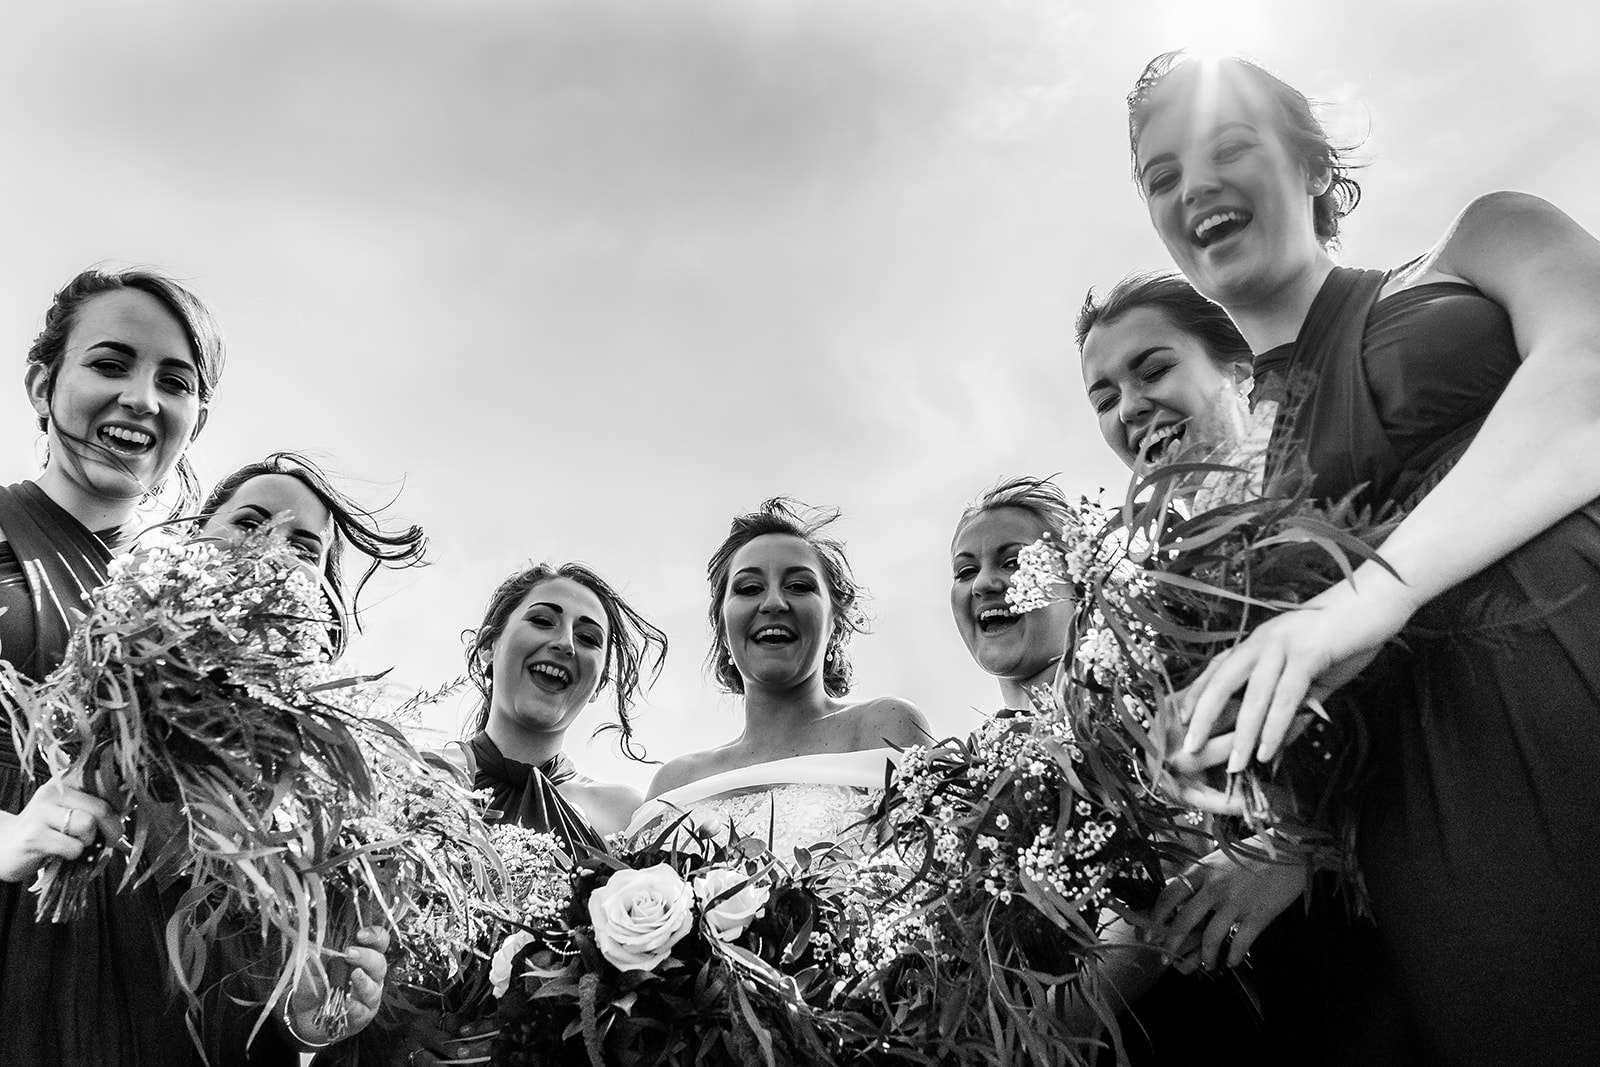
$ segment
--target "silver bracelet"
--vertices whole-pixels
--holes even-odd
[[[334,1044],[337,1039],[332,1037],[327,1040],[320,1042],[311,1041],[305,1038],[296,1030],[291,1013],[291,1005],[293,990],[284,996],[282,1014],[285,1027],[290,1037],[305,1050],[318,1050],[326,1048]]]

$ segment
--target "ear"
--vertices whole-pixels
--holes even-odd
[[[196,440],[207,423],[209,414],[209,407],[203,404],[199,409],[195,427],[191,434],[191,441]]]
[[[39,418],[44,419],[49,417],[50,411],[49,402],[50,368],[43,364],[33,363],[27,366],[25,374],[25,386],[29,396],[29,400]]]
[[[1324,166],[1308,172],[1306,186],[1308,194],[1314,198],[1323,195],[1331,187],[1333,176],[1330,168]]]

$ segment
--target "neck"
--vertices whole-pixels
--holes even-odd
[[[1295,341],[1313,302],[1335,265],[1326,252],[1321,250],[1303,270],[1296,272],[1270,291],[1246,301],[1219,301],[1233,320],[1253,352],[1258,354]]]
[[[497,716],[492,710],[485,731],[503,755],[508,759],[537,766],[550,760],[562,751],[565,730],[549,733],[529,731],[518,727],[503,716]]]
[[[834,704],[826,694],[820,669],[797,685],[786,687],[770,687],[757,682],[745,681],[744,707],[746,724],[741,742],[759,738],[764,745],[771,744],[782,747],[786,741],[804,737],[814,724],[834,710]]]
[[[1059,658],[1051,661],[1041,670],[1030,677],[1020,678],[1001,677],[997,679],[1005,709],[1014,710],[1031,710],[1034,706],[1029,690],[1041,686],[1048,687],[1053,683],[1060,662]]]
[[[133,518],[139,502],[138,498],[109,498],[90,492],[64,472],[58,463],[50,463],[35,482],[40,489],[55,503],[65,510],[91,532],[124,526]]]

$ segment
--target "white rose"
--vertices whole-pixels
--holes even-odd
[[[723,868],[705,870],[694,878],[694,894],[701,905],[706,922],[712,933],[721,940],[732,941],[739,937],[767,904],[770,897],[770,887],[759,881],[752,881],[741,889],[715,904],[709,903],[747,879],[747,875],[739,870]]]
[[[620,970],[652,970],[668,956],[673,946],[689,932],[693,924],[693,895],[680,876],[666,863],[641,870],[622,870],[613,875],[607,883],[594,891],[589,900],[589,909],[597,944],[605,958]]]
[[[505,996],[511,981],[511,970],[515,958],[522,949],[535,940],[533,935],[525,931],[517,931],[506,938],[496,951],[492,959],[490,974],[494,995],[497,999]]]

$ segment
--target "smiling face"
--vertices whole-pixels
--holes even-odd
[[[1248,405],[1238,387],[1246,368],[1220,366],[1200,338],[1178,327],[1162,310],[1137,306],[1117,318],[1096,322],[1083,341],[1082,368],[1086,391],[1106,443],[1130,469],[1138,469],[1141,455],[1151,467],[1174,458],[1181,445],[1190,458],[1220,454],[1238,443],[1244,435]]]
[[[728,650],[748,692],[753,684],[775,689],[793,688],[815,675],[820,680],[834,619],[821,560],[815,549],[800,537],[786,534],[763,534],[738,549],[729,560],[729,579],[721,607]]]
[[[609,637],[605,609],[594,592],[572,579],[556,576],[533,587],[512,610],[492,648],[490,722],[521,733],[562,734],[597,693],[603,676]]]
[[[323,575],[334,536],[333,517],[319,497],[300,479],[284,474],[261,474],[241,484],[204,524],[201,531],[202,536],[234,541],[276,516],[282,517],[289,545],[304,561],[315,577]]]
[[[1005,600],[1020,550],[1043,537],[1047,525],[1028,509],[1002,506],[978,512],[961,521],[951,547],[951,608],[958,632],[976,663],[989,674],[1018,683],[1027,682],[1054,666],[1063,654],[1073,609],[1070,601],[1057,602],[1039,610],[1018,615],[1012,613]]]
[[[1153,225],[1176,264],[1202,294],[1230,309],[1263,301],[1316,266],[1325,255],[1315,233],[1313,198],[1327,189],[1330,174],[1311,174],[1279,133],[1275,109],[1259,87],[1231,66],[1209,66],[1175,73],[1152,94],[1135,149],[1135,168]]]
[[[46,422],[51,459],[45,477],[70,483],[73,492],[106,501],[138,500],[168,476],[204,423],[195,358],[183,326],[155,297],[133,288],[92,296],[77,309],[61,357],[54,370],[37,364],[29,366],[27,384],[34,409]]]

